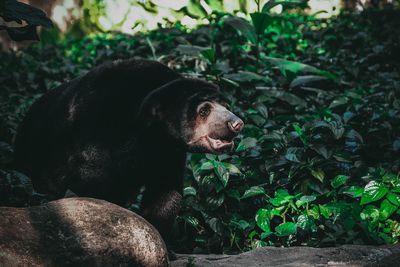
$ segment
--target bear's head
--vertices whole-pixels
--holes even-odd
[[[173,81],[155,90],[146,97],[141,108],[140,116],[146,125],[156,127],[169,137],[184,147],[186,151],[190,152],[218,154],[229,151],[234,147],[233,139],[241,130],[244,125],[243,121],[234,114],[228,110],[227,105],[223,98],[219,92],[218,87],[208,82],[197,79],[182,78]]]

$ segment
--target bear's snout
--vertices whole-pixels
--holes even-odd
[[[235,119],[228,121],[228,127],[231,131],[235,133],[239,133],[243,128],[244,126],[244,122],[239,118],[235,116]]]

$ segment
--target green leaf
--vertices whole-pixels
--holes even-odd
[[[257,144],[257,139],[252,137],[245,137],[247,138],[242,139],[240,143],[238,145],[236,149],[236,152],[239,152],[244,151],[248,149],[256,146]]]
[[[184,187],[183,194],[185,196],[196,196],[196,192],[197,193],[195,188],[193,187],[186,187],[185,189]]]
[[[302,228],[300,229],[315,231],[317,230],[316,226],[312,218],[311,217],[304,214],[301,214],[297,219],[297,224],[296,222],[297,227]]]
[[[362,195],[360,204],[363,205],[376,201],[384,197],[389,190],[383,185],[375,181],[370,181],[364,188],[363,194]]]
[[[278,236],[287,236],[296,233],[297,227],[297,226],[295,223],[291,222],[287,222],[279,225],[275,228],[275,231]]]
[[[265,189],[259,186],[252,186],[250,189],[246,190],[241,198],[242,199],[243,199],[260,195],[264,195],[265,193]]]
[[[202,52],[207,51],[211,49],[210,47],[203,47],[192,45],[177,45],[179,46],[175,49],[179,52],[183,54],[193,56],[197,56],[201,55]]]
[[[266,92],[266,94],[270,95],[282,101],[286,102],[292,106],[296,107],[303,108],[307,107],[307,102],[301,98],[291,93],[281,90],[280,91],[276,90],[274,90]]]
[[[328,80],[326,79],[328,78],[316,75],[306,75],[304,76],[299,76],[294,79],[290,84],[290,88],[293,88],[301,86],[307,86],[305,85],[315,82]]]
[[[240,220],[238,221],[232,220],[231,223],[237,227],[242,230],[244,230],[250,226],[249,222],[248,222],[244,220]]]
[[[209,161],[206,161],[208,162],[204,162],[200,167],[200,170],[211,170],[215,167],[214,166],[213,162]]]
[[[267,13],[269,13],[271,9],[278,5],[282,5],[282,7],[287,7],[291,8],[301,6],[307,3],[309,1],[307,0],[270,0],[263,6],[262,11],[262,12]]]
[[[330,158],[332,156],[332,152],[327,150],[327,149],[324,145],[320,144],[311,144],[310,147],[320,155],[324,157],[326,159]]]
[[[331,182],[331,186],[336,189],[337,188],[345,184],[349,178],[348,176],[342,175],[337,175]]]
[[[266,57],[264,58],[270,63],[278,67],[285,76],[286,76],[286,72],[288,71],[292,72],[296,74],[300,72],[305,72],[312,73],[332,79],[336,79],[335,75],[329,72],[325,71],[323,71],[315,67],[305,64],[280,58]]]
[[[333,108],[347,104],[349,101],[349,99],[348,98],[344,96],[341,96],[333,100],[329,106],[329,108]]]
[[[325,174],[323,170],[319,168],[318,169],[312,170],[311,171],[312,176],[319,180],[321,182],[323,182],[325,177]]]
[[[254,44],[258,43],[257,42],[257,36],[254,27],[247,21],[241,18],[237,17],[230,17],[226,19],[225,18],[225,22],[241,33],[247,40]]]
[[[360,214],[360,218],[363,220],[370,220],[372,224],[378,222],[379,218],[379,210],[375,207],[371,205],[367,205],[361,212]]]
[[[250,14],[251,18],[254,28],[256,35],[260,35],[264,33],[266,28],[271,21],[271,17],[268,14],[259,12],[255,12]]]
[[[267,83],[271,82],[271,80],[270,78],[266,76],[262,76],[256,73],[248,71],[239,71],[236,73],[234,73],[223,75],[227,78],[234,81],[239,82],[244,82],[259,81],[263,81]]]
[[[214,49],[211,48],[204,50],[199,53],[211,64],[215,62],[216,60],[216,51]]]
[[[225,188],[229,180],[229,172],[224,166],[224,165],[219,162],[214,161],[214,170],[217,175],[217,176],[223,185]]]
[[[270,199],[270,203],[275,206],[280,206],[288,202],[294,198],[295,197],[291,195],[286,191],[288,190],[282,189],[278,189],[275,193],[275,197]]]
[[[258,227],[267,233],[271,233],[270,226],[270,211],[265,209],[259,209],[256,214],[255,220],[256,220]]]
[[[309,216],[315,219],[316,220],[318,220],[320,216],[318,206],[314,205],[316,206],[313,206],[310,210],[309,208],[307,212],[306,210],[308,216]]]
[[[361,197],[363,193],[364,189],[362,187],[358,186],[351,186],[342,191],[342,193],[346,194],[354,198]]]
[[[343,136],[345,129],[343,125],[340,121],[330,121],[329,123],[329,127],[332,133],[333,133],[336,140],[340,139]]]
[[[394,193],[390,193],[387,195],[387,199],[392,203],[397,206],[400,206],[400,196]]]
[[[285,157],[286,159],[290,161],[299,163],[301,162],[299,158],[301,158],[300,149],[298,148],[293,147],[289,147],[286,152]]]
[[[210,219],[208,223],[210,227],[216,234],[221,235],[222,235],[222,226],[220,220],[217,218],[214,218]]]
[[[300,201],[302,201],[304,203],[309,203],[317,199],[316,198],[316,197],[312,195],[304,195],[306,196],[302,196],[300,199]]]
[[[383,200],[380,206],[380,210],[379,208],[380,213],[379,216],[380,220],[385,220],[391,216],[397,209],[398,211],[398,207],[397,207],[389,202],[386,198],[385,200]]]
[[[228,170],[230,174],[241,174],[241,172],[239,168],[233,164],[229,163],[222,163],[227,170]]]
[[[324,218],[329,219],[330,215],[331,217],[332,212],[324,205],[319,205],[319,209],[321,214]]]
[[[219,207],[224,203],[224,198],[225,200],[224,194],[220,194],[216,195],[210,195],[206,197],[206,202],[209,206],[210,209],[215,209]]]

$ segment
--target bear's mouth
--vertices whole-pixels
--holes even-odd
[[[219,139],[215,139],[207,135],[206,138],[208,142],[208,143],[212,149],[212,150],[217,151],[227,151],[231,150],[234,145],[234,144],[233,140],[227,140]]]

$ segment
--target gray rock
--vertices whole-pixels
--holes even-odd
[[[157,230],[141,217],[132,212],[105,201],[86,198],[69,198],[51,202],[45,205],[27,208],[18,208],[0,207],[0,266],[168,266],[167,248]]]
[[[217,267],[225,266],[234,267],[249,267],[262,266],[266,267],[270,266],[279,267],[328,266],[347,266],[355,267],[362,266],[372,266],[393,267],[400,266],[400,245],[388,246],[370,246],[346,245],[346,246],[327,248],[296,247],[284,248],[267,247],[255,249],[255,250],[236,255],[186,255],[180,254],[176,261],[171,262],[171,267],[188,267],[186,266]]]

